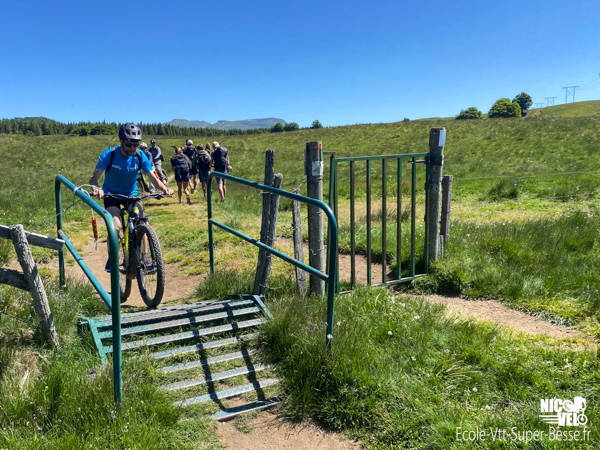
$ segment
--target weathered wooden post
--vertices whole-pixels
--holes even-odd
[[[452,188],[453,176],[447,175],[442,178],[442,203],[440,227],[440,241],[442,246],[440,250],[443,257],[443,245],[447,242],[449,234],[450,228],[450,219]]]
[[[271,194],[267,192],[263,192],[262,205],[262,216],[260,242],[266,244],[269,226]],[[259,250],[256,274],[253,292],[254,295],[261,295],[261,284],[263,279],[265,264],[268,252],[261,248]],[[264,186],[272,186],[274,174],[274,149],[267,149],[265,155],[265,165]]]
[[[292,200],[292,223],[294,247],[294,258],[298,261],[303,263],[304,261],[302,235],[300,209],[300,201]],[[302,297],[306,296],[307,291],[306,272],[296,266],[295,270],[296,274],[296,282],[300,293]],[[300,188],[295,188],[292,192],[296,194],[300,194]]]
[[[305,155],[305,173],[307,176],[307,193],[308,197],[322,201],[323,199],[323,174],[322,141],[310,142],[306,144]],[[323,215],[322,210],[315,206],[308,205],[308,224],[309,246],[309,265],[319,271],[324,272],[324,248]],[[321,296],[325,295],[325,282],[314,275],[310,274],[310,294]],[[331,276],[335,277],[335,273]]]
[[[280,196],[276,194],[270,194],[269,221],[267,234],[267,238],[265,244],[270,247],[274,247],[276,233]],[[262,278],[259,284],[259,294],[264,295],[267,287],[271,269],[273,256],[271,253],[265,251],[266,255],[264,262],[264,267],[262,270]],[[272,187],[279,189],[281,188],[283,175],[281,174],[275,174]]]
[[[427,187],[427,194],[428,198],[427,211],[428,256],[428,261],[432,262],[437,260],[440,252],[439,237],[440,192],[441,188],[442,170],[444,157],[443,152],[446,136],[446,130],[443,128],[432,128],[430,131],[429,145],[430,149],[429,155],[430,175],[429,184]]]
[[[55,349],[60,349],[59,339],[54,326],[53,319],[44,287],[31,253],[23,227],[21,224],[10,227],[10,232],[13,243],[28,286],[34,300],[34,307],[39,318],[43,333],[46,339],[53,343]]]

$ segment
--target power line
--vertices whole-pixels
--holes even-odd
[[[535,103],[534,106],[535,104],[535,108],[541,108],[545,105],[542,103]]]
[[[554,106],[556,97],[547,97],[545,98],[546,102],[546,106]]]
[[[574,103],[575,101],[575,90],[579,88],[579,86],[571,86],[567,87],[564,87],[561,89],[565,89],[565,103],[568,103],[568,96],[571,95]]]

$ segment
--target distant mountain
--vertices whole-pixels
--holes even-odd
[[[173,120],[169,122],[163,123],[163,125],[170,125],[183,127],[187,127],[202,128],[211,127],[213,126],[209,123],[205,121],[201,121],[193,120],[192,121],[183,119],[173,119]]]
[[[220,120],[213,124],[203,121],[179,119],[175,119],[169,122],[164,123],[164,125],[173,125],[182,127],[213,128],[223,130],[238,129],[242,130],[258,128],[270,128],[279,122],[284,125],[288,122],[279,118],[265,118],[263,119],[253,119],[234,121],[230,121]]]

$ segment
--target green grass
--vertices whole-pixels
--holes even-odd
[[[90,285],[69,284],[67,291],[59,290],[51,280],[45,280],[55,324],[61,340],[62,351],[54,352],[43,344],[29,294],[3,286],[0,299],[0,310],[11,311],[11,317],[0,314],[0,448],[62,449],[87,448],[220,448],[214,435],[214,425],[207,417],[196,417],[180,423],[182,411],[174,407],[153,381],[156,377],[154,368],[147,360],[125,359],[123,366],[123,410],[118,410],[113,399],[112,365],[100,363],[91,338],[81,339],[76,333],[75,323],[78,314],[93,315],[105,310],[104,305],[94,298]]]
[[[336,151],[338,156],[354,156],[427,152],[430,127],[444,126],[448,131],[444,173],[454,175],[452,226],[444,257],[433,265],[431,274],[404,288],[414,293],[460,294],[470,298],[493,298],[560,324],[573,324],[591,336],[600,336],[598,255],[600,179],[599,175],[600,101],[543,108],[541,114],[522,119],[462,121],[433,119],[387,124],[370,124],[260,135],[223,137],[218,140],[229,149],[236,176],[261,182],[264,170],[264,149],[275,148],[275,170],[284,174],[283,188],[290,190],[304,182],[302,155],[306,142],[322,141],[324,150]],[[332,428],[350,432],[370,447],[459,448],[452,436],[456,426],[540,428],[537,406],[542,397],[571,398],[579,394],[588,400],[590,423],[597,443],[597,356],[584,349],[585,337],[575,342],[511,335],[491,325],[447,318],[439,307],[398,298],[380,290],[365,290],[337,298],[334,354],[324,352],[324,300],[295,298],[292,267],[275,260],[267,300],[276,317],[262,337],[272,359],[278,361],[286,392],[285,411],[293,417],[312,417]],[[125,448],[209,448],[216,445],[214,430],[203,409],[182,413],[155,389],[156,367],[144,361],[125,360],[124,395],[124,411],[113,414],[111,371],[100,363],[88,341],[75,336],[76,314],[92,315],[107,312],[88,287],[70,285],[66,295],[47,278],[51,307],[64,349],[58,354],[43,344],[29,294],[0,285],[0,310],[14,317],[0,313],[0,448],[112,448],[115,441]],[[21,136],[1,135],[0,156],[6,169],[0,179],[0,224],[21,224],[42,234],[55,234],[54,177],[61,173],[77,185],[87,183],[100,152],[117,141],[111,137]],[[200,203],[191,208],[167,199],[147,205],[146,211],[159,234],[167,262],[178,262],[185,273],[208,274],[206,207]],[[217,274],[199,285],[196,298],[213,298],[252,291],[257,250],[236,237],[215,231]],[[214,205],[214,218],[253,237],[259,237],[261,194],[229,183],[227,203]],[[64,229],[79,248],[91,238],[90,210],[80,202],[66,212]],[[387,263],[395,267],[396,169],[387,164]],[[349,251],[349,166],[340,164],[340,250]],[[381,257],[381,165],[373,165],[373,244],[375,261]],[[409,166],[403,167],[401,218],[404,238],[409,235]],[[423,225],[424,165],[418,165],[416,226]],[[357,163],[357,209],[365,207],[365,165]],[[282,200],[279,234],[290,236],[290,203]],[[364,253],[367,242],[364,210],[358,214],[357,250]],[[170,156],[172,145],[182,145],[184,138],[156,136],[166,156]],[[9,241],[0,239],[0,266],[15,256]],[[34,247],[36,261],[50,261],[55,253]],[[75,202],[72,194],[63,189],[63,208]],[[422,253],[422,227],[417,227],[417,255]],[[407,267],[408,243],[403,241],[402,267]],[[328,163],[326,159],[324,191],[327,200]],[[547,441],[538,448],[562,448]]]
[[[541,109],[541,115],[546,116],[578,117],[583,117],[596,115],[600,113],[600,101],[583,101],[585,102],[569,103],[558,105],[545,107]]]
[[[383,289],[360,289],[351,294],[339,297],[336,305],[333,351],[330,355],[324,347],[325,302],[320,299],[294,300],[286,299],[270,304],[276,319],[266,325],[262,337],[264,345],[277,365],[284,383],[286,413],[293,417],[311,416],[331,429],[342,430],[359,439],[369,448],[464,448],[465,444],[456,441],[456,429],[470,430],[496,428],[527,430],[549,430],[539,418],[540,398],[571,398],[581,394],[590,404],[598,402],[598,360],[592,348],[582,351],[562,349],[547,337],[538,338],[507,332],[493,325],[445,315],[442,306],[391,295]],[[591,445],[600,437],[596,423],[600,418],[596,409],[588,408]],[[509,439],[508,443],[492,445],[486,442],[468,448],[526,448]],[[533,448],[590,448],[585,444],[564,446],[547,440]]]

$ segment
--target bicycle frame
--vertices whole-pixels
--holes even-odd
[[[120,239],[120,243],[124,242],[125,250],[125,254],[129,256],[129,244],[133,245],[133,255],[137,254],[138,246],[135,233],[135,223],[141,221],[148,222],[147,217],[140,217],[138,207],[134,206],[132,215],[130,215],[125,207],[121,207],[121,215],[123,235]],[[130,269],[132,266],[132,261],[128,261],[128,267],[124,268],[129,278],[130,274]]]

